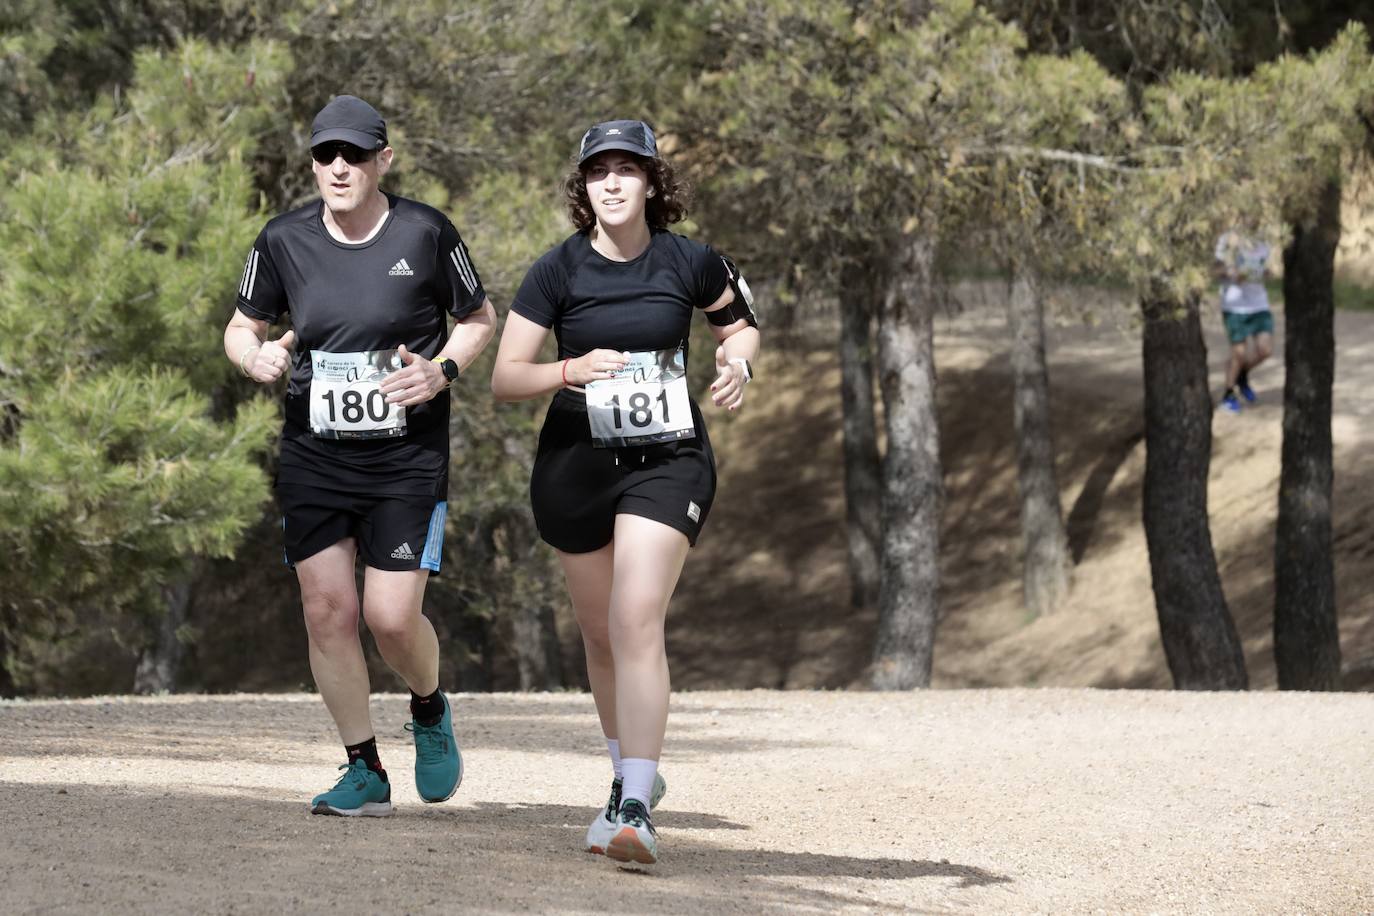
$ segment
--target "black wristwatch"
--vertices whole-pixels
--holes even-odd
[[[457,381],[460,374],[458,365],[453,359],[443,356],[436,356],[431,361],[439,365],[444,376],[449,383]]]

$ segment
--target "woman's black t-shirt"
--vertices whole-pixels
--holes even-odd
[[[709,246],[665,230],[652,231],[649,246],[637,258],[622,262],[609,259],[593,248],[588,230],[579,231],[541,257],[527,273],[512,304],[512,311],[556,333],[559,359],[576,358],[600,347],[627,352],[686,348],[693,311],[715,304],[730,283],[722,258]]]

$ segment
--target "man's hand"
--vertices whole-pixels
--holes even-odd
[[[411,352],[402,343],[397,352],[405,367],[390,374],[381,383],[379,387],[389,403],[407,407],[421,404],[430,400],[447,387],[448,381],[437,364]]]
[[[255,381],[264,384],[275,383],[287,370],[291,363],[293,349],[295,342],[294,329],[288,331],[277,341],[266,341],[260,345],[250,348],[253,352],[245,364],[247,376]]]

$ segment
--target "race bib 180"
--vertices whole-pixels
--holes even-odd
[[[310,425],[313,436],[331,439],[364,439],[402,436],[406,434],[406,409],[388,402],[378,386],[389,374],[403,367],[396,349],[348,353],[333,353],[317,350],[311,351],[312,375],[310,386]]]
[[[693,437],[695,432],[688,395],[683,350],[670,350],[631,352],[629,363],[614,378],[594,381],[586,385],[586,400],[593,445],[597,447],[615,447],[641,445]]]

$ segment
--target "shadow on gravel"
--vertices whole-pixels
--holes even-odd
[[[0,710],[0,745],[8,756],[23,757],[45,756],[218,761],[233,760],[225,737],[252,722],[251,731],[274,743],[274,758],[283,763],[317,763],[320,749],[336,743],[323,703],[257,698],[216,698],[214,704],[147,701],[66,705],[37,703],[16,704]],[[562,701],[480,696],[468,702],[460,697],[455,701],[457,737],[467,750],[564,751],[600,757],[606,753],[590,698]],[[668,744],[670,754],[678,757],[829,747],[827,743],[757,735],[716,735],[717,722],[770,711],[762,708],[690,708],[673,709]],[[402,726],[410,720],[403,700],[390,697],[373,700],[373,722],[380,740],[388,749],[412,743]],[[120,746],[139,748],[135,755],[118,753]]]
[[[649,870],[627,869],[580,851],[582,834],[595,809],[572,806],[479,804],[469,807],[405,805],[393,817],[360,819],[312,817],[301,802],[264,799],[249,791],[237,796],[208,796],[116,786],[36,786],[0,782],[0,807],[15,815],[0,841],[0,871],[7,875],[7,907],[16,911],[81,909],[99,900],[102,911],[253,912],[344,909],[367,912],[452,912],[455,907],[485,911],[558,910],[781,913],[803,908],[905,910],[880,884],[835,882],[840,879],[886,882],[914,879],[950,879],[950,891],[1011,883],[1013,878],[955,863],[749,848],[748,825],[701,813],[663,812],[664,861]],[[723,845],[679,832],[721,830]]]

